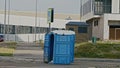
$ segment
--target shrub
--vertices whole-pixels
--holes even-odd
[[[106,44],[106,42],[102,43],[99,43],[101,42],[94,44],[90,43],[86,42],[88,43],[81,43],[78,45],[77,43],[77,46],[75,48],[75,57],[79,57],[90,58],[120,58],[120,44],[116,43],[118,44],[115,43],[111,43],[113,44],[107,42]]]

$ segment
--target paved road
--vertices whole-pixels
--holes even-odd
[[[25,43],[27,44],[18,44],[18,46],[14,54],[14,58],[26,59],[30,59],[35,61],[39,60],[42,60],[43,58],[43,49],[39,46],[41,45],[30,43],[31,44]]]
[[[75,59],[75,62],[73,64],[69,65],[55,65],[50,63],[48,64],[43,63],[43,61],[39,61],[35,62],[37,61],[25,60],[21,60],[15,59],[17,60],[13,59],[15,60],[5,60],[1,62],[0,63],[0,68],[120,68],[120,62],[112,62],[108,61],[110,62],[102,61],[99,62],[99,60],[95,61],[97,60],[87,60],[79,59]]]
[[[0,57],[0,68],[120,68],[120,61],[119,59],[115,60],[109,59],[96,59],[80,58],[76,58],[74,63],[70,65],[55,65],[51,63],[47,64],[43,63],[43,52],[42,48],[38,45],[30,44],[19,44],[19,45],[16,50],[14,54],[14,57]]]

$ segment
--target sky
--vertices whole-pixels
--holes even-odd
[[[55,13],[62,13],[75,14],[79,14],[80,12],[80,0],[37,0],[38,2],[37,1],[38,7],[38,12],[47,12],[47,9],[50,8],[54,8]],[[35,11],[36,4],[36,0],[11,0],[10,1],[11,5],[11,10],[22,11]],[[0,0],[0,10],[4,10],[4,2],[5,0],[4,0]],[[5,1],[7,1],[7,9],[8,7],[8,3],[9,0],[7,0]]]

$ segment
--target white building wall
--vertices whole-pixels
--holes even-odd
[[[85,21],[90,19],[94,17],[93,12],[89,12],[91,13],[88,13],[85,15],[81,17],[81,21]]]
[[[92,28],[92,36],[95,36],[101,39],[102,40],[109,40],[109,27],[108,22],[109,20],[116,21],[120,21],[120,0],[112,0],[112,9],[111,7],[112,11],[111,12],[113,13],[109,14],[97,15],[94,15],[93,11],[92,11],[81,17],[82,22],[83,21],[92,20],[96,18],[97,18],[101,19],[99,21],[99,26],[95,27],[94,26],[94,22],[91,23],[93,23]]]
[[[98,26],[94,26],[94,22],[95,18],[93,21],[93,26],[92,24],[93,29],[91,30],[93,30],[92,34],[93,38],[94,36],[98,38],[102,37],[101,36],[100,33],[101,35],[101,20],[99,19],[95,19],[98,20]]]
[[[120,13],[120,0],[112,0],[112,13]]]
[[[100,26],[99,31],[100,31],[99,33],[99,37],[102,41],[103,40],[104,32],[104,17],[102,15],[100,18],[99,28]]]
[[[6,34],[5,36],[5,40],[13,41],[20,42],[34,42],[35,40],[35,34]],[[45,34],[36,34],[36,41],[40,40],[44,40],[44,38]]]
[[[104,29],[103,36],[103,40],[109,40],[109,29],[108,22],[108,18],[109,16],[104,14]]]
[[[24,16],[10,15],[10,23],[9,24],[12,25],[18,25],[31,26],[35,26],[35,17]],[[59,19],[55,19],[51,26],[52,27],[61,28],[65,28],[65,24],[69,22],[69,20]],[[49,25],[47,22],[47,18],[42,18],[38,17],[37,22],[37,26],[40,27],[48,27]],[[0,14],[0,23],[3,24],[4,24],[4,14]],[[7,21],[9,20],[6,18],[7,19],[6,24],[8,24]]]
[[[104,14],[103,18],[104,16],[104,27],[103,40],[109,40],[109,27],[108,22],[109,20],[116,21],[120,21],[120,14]]]
[[[93,0],[81,0],[82,3],[81,4],[82,7],[81,7],[81,21],[85,21],[88,20],[94,17],[94,11],[93,11]],[[89,3],[91,3],[91,5],[88,6],[88,4],[86,4],[86,6],[85,6],[85,3],[89,1]],[[90,11],[88,13],[84,14],[85,11]],[[85,9],[85,8],[88,8],[88,9]],[[83,11],[83,10],[85,10]],[[83,6],[84,6],[84,7]],[[87,7],[86,7],[87,6]],[[84,7],[85,7],[85,8]],[[89,8],[90,8],[90,9]],[[89,9],[89,10],[88,10]]]
[[[14,15],[10,15],[10,20],[9,25],[16,25],[31,26],[35,26],[35,17],[23,16]],[[5,38],[7,41],[8,39],[8,37],[10,41],[18,41],[31,42],[35,41],[35,34],[8,34],[10,35],[6,35]],[[66,24],[67,23],[71,20],[57,19],[55,19],[53,23],[52,22],[51,27],[56,28],[60,28],[58,29],[65,28]],[[49,27],[49,24],[47,22],[47,18],[42,18],[38,17],[37,22],[37,27]],[[36,34],[36,40],[41,40],[39,39],[44,40],[44,35],[46,34]],[[4,14],[0,14],[0,24],[4,24]],[[6,23],[7,26],[8,22],[7,24],[8,19],[7,18]]]
[[[92,36],[94,36],[101,39],[102,40],[109,40],[109,24],[108,26],[109,21],[120,21],[120,14],[106,14],[102,15],[99,19],[99,25],[98,26],[94,26],[94,22],[91,23],[93,23],[92,28],[93,26],[92,31]]]

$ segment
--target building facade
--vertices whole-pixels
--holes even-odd
[[[90,25],[89,30],[89,38],[91,39],[93,36],[96,37],[101,40],[120,40],[120,0],[86,0],[83,2],[81,2],[81,20],[84,21],[85,21]]]
[[[88,29],[89,25],[88,24],[84,22],[71,21],[66,24],[66,29],[69,30],[76,32],[75,33],[75,38],[76,36],[75,41],[76,43],[87,42],[88,42],[89,38],[88,40]]]
[[[4,22],[5,18],[4,20],[4,11],[0,11],[0,34],[5,34],[5,40],[8,41],[26,42],[32,42],[40,40],[44,40],[44,37],[45,33],[49,32],[49,23],[47,23],[47,13],[38,13],[37,21],[36,22],[35,13],[33,12],[29,12],[15,11],[11,11],[9,17],[9,18],[8,20],[8,15],[6,15],[6,22]],[[66,22],[67,24],[69,20],[65,20],[67,19],[65,18],[69,19],[67,18],[70,17],[75,20],[80,19],[78,14],[77,16],[73,14],[70,15],[69,13],[69,15],[65,14],[56,14],[54,15],[55,17],[53,24],[52,22],[51,25],[52,30],[58,30],[65,29]]]

